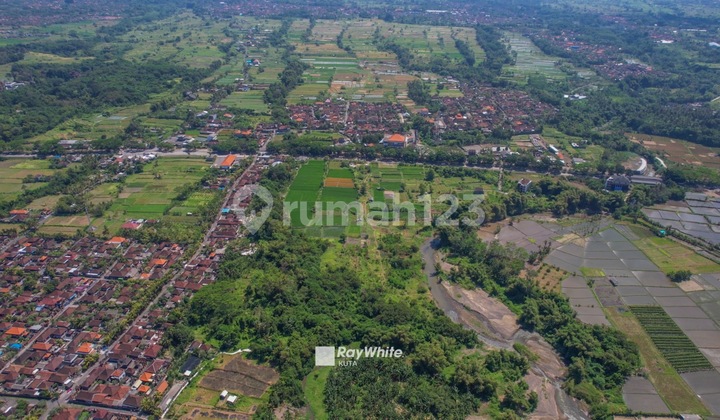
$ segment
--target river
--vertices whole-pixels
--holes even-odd
[[[558,367],[564,370],[564,365],[557,355],[545,341],[538,334],[517,328],[499,332],[486,317],[471,308],[466,297],[473,291],[465,293],[458,290],[458,294],[462,293],[462,298],[453,298],[446,287],[438,282],[435,270],[437,239],[428,239],[421,248],[424,264],[424,271],[428,279],[428,285],[435,303],[452,321],[476,332],[480,341],[492,349],[511,349],[514,343],[522,343],[533,349],[539,357],[538,361],[532,364],[531,370],[526,377],[532,390],[537,392],[540,400],[538,410],[530,418],[563,418],[573,420],[589,419],[588,415],[580,406],[578,401],[567,394],[562,388],[562,379]],[[497,300],[487,301],[496,307],[502,307],[505,311],[504,317],[510,317],[510,311]],[[543,384],[549,384],[554,392],[548,393]],[[515,323],[514,314],[511,322]]]

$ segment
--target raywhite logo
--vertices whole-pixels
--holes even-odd
[[[251,234],[256,233],[269,217],[274,203],[273,197],[270,191],[259,185],[255,184],[245,186],[235,191],[229,207],[237,215],[239,219]],[[261,199],[265,204],[259,214],[254,211],[248,212],[247,208],[252,200],[251,196],[255,196]]]
[[[330,346],[317,346],[315,349],[315,366],[336,366],[336,359],[339,359],[339,366],[353,366],[357,364],[357,360],[361,358],[400,358],[404,356],[402,350],[391,347],[366,347],[359,349],[349,348],[342,346],[337,348]]]

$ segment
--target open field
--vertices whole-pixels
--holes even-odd
[[[300,169],[296,178],[291,185],[285,201],[293,204],[294,208],[288,207],[291,225],[298,228],[304,228],[309,235],[328,237],[337,237],[341,234],[356,230],[358,224],[357,215],[357,208],[352,208],[352,203],[356,203],[358,199],[358,193],[354,186],[353,175],[349,169],[337,167],[335,163],[330,163],[335,168],[328,170],[338,176],[326,178],[326,165],[324,161],[310,161]],[[346,210],[346,204],[351,206]]]
[[[518,33],[506,32],[504,35],[511,50],[517,54],[516,63],[512,66],[508,66],[504,71],[506,77],[522,83],[526,82],[528,76],[534,74],[538,73],[543,75],[549,79],[562,79],[567,76],[558,68],[559,58],[546,55],[528,38]]]
[[[102,114],[89,114],[71,119],[60,124],[53,129],[47,132],[31,138],[27,142],[34,142],[50,140],[75,139],[84,139],[93,140],[99,138],[104,135],[110,137],[120,134],[125,130],[135,116],[142,114],[147,114],[150,110],[150,102],[142,104],[120,108],[113,108],[108,110]]]
[[[671,239],[653,236],[649,236],[633,242],[642,252],[666,274],[672,271],[685,270],[690,270],[693,274],[704,273],[720,272],[720,265],[698,254],[692,250],[678,243]]]
[[[46,210],[52,210],[56,205],[59,200],[63,195],[51,195],[49,196],[42,197],[33,201],[25,207],[28,210],[34,210],[39,211]]]
[[[621,331],[632,341],[637,345],[644,365],[644,370],[647,374],[648,378],[670,409],[679,412],[695,413],[705,415],[710,414],[695,394],[670,364],[662,355],[635,317],[629,312],[620,313],[616,308],[607,308],[606,313],[612,324]]]
[[[484,60],[484,50],[477,44],[474,28],[469,28],[442,26],[428,26],[379,22],[378,26],[381,35],[394,40],[398,43],[408,48],[418,60],[427,61],[438,58],[460,61],[465,60],[455,46],[455,39],[466,42],[475,55],[476,65]]]
[[[273,369],[255,364],[245,360],[242,355],[238,355],[227,363],[222,368],[213,370],[203,377],[199,384],[203,388],[214,391],[219,392],[226,390],[231,393],[257,398],[262,397],[266,390],[279,379],[279,375]]]
[[[684,373],[712,369],[712,366],[705,357],[661,307],[653,306],[631,306],[630,309],[662,354],[679,373]]]
[[[650,150],[659,152],[662,156],[672,162],[702,166],[718,169],[720,169],[720,160],[717,156],[720,150],[681,140],[666,137],[629,133],[625,135],[632,141],[641,144],[645,147]]]
[[[144,173],[131,175],[126,179],[125,188],[110,208],[108,217],[115,219],[122,218],[143,218],[156,219],[161,217],[165,211],[169,210],[171,202],[176,196],[180,187],[198,181],[204,174],[208,167],[207,163],[202,159],[168,158],[157,159],[157,167],[154,163],[146,165]]]
[[[480,63],[485,54],[475,40],[475,30],[471,28],[413,25],[387,23],[380,20],[357,19],[349,22],[334,22],[318,21],[309,39],[304,43],[299,30],[306,26],[301,24],[291,30],[291,39],[303,61],[312,67],[303,74],[304,83],[289,94],[288,100],[291,104],[312,100],[324,92],[350,99],[374,102],[397,100],[411,108],[415,104],[407,98],[407,83],[417,77],[401,72],[394,54],[378,51],[372,40],[376,28],[383,36],[409,48],[418,60],[440,59],[454,61],[465,60],[455,46],[455,39],[466,41]],[[343,46],[352,49],[354,56],[337,47],[337,37],[342,33]],[[459,96],[460,92],[446,91],[444,95]],[[429,79],[437,79],[438,75],[422,74]]]
[[[133,61],[159,60],[183,64],[196,68],[206,68],[215,60],[221,59],[224,55],[216,46],[227,37],[223,34],[224,23],[204,20],[191,13],[182,13],[157,22],[143,25],[124,35],[123,40],[133,48],[124,55],[126,59]]]
[[[558,57],[550,56],[544,53],[528,38],[518,33],[512,32],[504,32],[506,43],[516,55],[516,61],[514,65],[505,67],[503,76],[508,79],[523,84],[527,81],[528,76],[535,74],[540,74],[551,80],[563,80],[569,77],[570,74],[576,74],[580,77],[594,83],[601,81],[594,71],[586,68],[577,68]]]
[[[44,175],[49,176],[57,172],[57,170],[50,169],[50,164],[49,160],[9,159],[4,161],[0,161],[0,191],[0,202],[12,200],[16,198],[24,189],[35,189],[47,184],[45,183],[22,183],[23,179],[28,176]]]
[[[233,92],[219,103],[230,108],[247,109],[261,113],[264,113],[268,111],[268,107],[263,98],[263,91],[259,90],[253,90],[245,92]]]
[[[267,401],[267,394],[265,390],[278,379],[277,373],[269,368],[257,365],[244,359],[242,355],[218,355],[214,361],[217,365],[213,368],[205,368],[178,397],[174,405],[174,411],[179,415],[186,415],[182,418],[209,418],[246,419],[258,405]],[[220,393],[226,389],[230,394],[238,397],[237,401],[231,405],[221,398]]]
[[[178,223],[195,223],[197,216],[188,216],[187,213],[196,213],[197,209],[212,198],[214,193],[203,191],[193,193],[184,201],[171,209],[181,187],[199,181],[205,173],[208,166],[204,159],[192,158],[160,158],[156,163],[147,163],[144,172],[129,176],[124,184],[108,183],[97,186],[87,194],[88,201],[93,204],[112,202],[111,206],[101,217],[89,220],[84,213],[71,216],[53,216],[45,221],[40,231],[49,234],[57,233],[74,234],[78,228],[83,229],[91,225],[95,228],[107,228],[110,234],[116,233],[122,224],[129,219],[160,219],[166,214]],[[33,209],[53,208],[60,196],[55,195],[39,198],[27,207]]]

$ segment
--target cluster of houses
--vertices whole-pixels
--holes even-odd
[[[144,282],[165,276],[182,257],[185,250],[176,244],[165,243],[145,245],[120,236],[104,241],[90,237],[63,241],[37,237],[1,237],[2,261],[0,281],[0,298],[3,303],[0,343],[7,364],[0,374],[0,385],[4,392],[21,397],[51,397],[72,389],[71,401],[78,404],[137,412],[145,396],[165,393],[169,386],[165,376],[172,360],[163,357],[162,337],[171,325],[166,320],[170,311],[196,291],[213,281],[228,242],[240,236],[241,220],[237,210],[248,206],[251,196],[241,197],[243,190],[257,185],[262,171],[270,162],[260,159],[235,180],[228,197],[231,208],[223,209],[202,251],[176,274],[159,307],[146,312],[109,346],[105,336],[127,314]],[[195,352],[212,350],[205,344],[195,341],[190,348]],[[196,363],[183,371],[187,377],[198,367]],[[131,220],[126,228],[136,229],[143,225]],[[217,187],[228,185],[228,179],[219,179]],[[36,283],[29,283],[29,272],[39,279]],[[105,416],[106,411],[96,410],[92,413]]]
[[[207,141],[212,141],[214,136],[216,138],[220,130],[232,128],[233,124],[234,115],[230,113],[226,112],[222,114],[210,113],[207,111],[202,111],[196,115],[196,125],[200,130],[201,135],[207,136]]]
[[[106,241],[91,237],[62,241],[39,237],[4,238],[1,252],[0,298],[3,302],[0,343],[5,365],[0,374],[0,386],[3,392],[22,397],[51,397],[77,386],[77,392],[72,398],[79,402],[109,407],[138,410],[141,398],[153,392],[162,393],[168,385],[161,380],[170,360],[160,360],[162,331],[152,334],[144,333],[144,324],[135,324],[114,346],[107,348],[106,336],[127,315],[148,280],[163,277],[183,254],[184,248],[172,243],[143,244],[121,237],[114,237]],[[104,358],[104,363],[96,369],[86,372],[95,360]]]
[[[134,411],[139,409],[142,397],[156,393],[163,395],[169,387],[165,377],[171,360],[162,358],[163,348],[160,341],[165,333],[172,325],[166,321],[170,311],[201,288],[215,281],[217,272],[228,242],[239,237],[241,221],[235,212],[223,209],[208,235],[205,247],[174,276],[171,285],[161,297],[161,307],[143,313],[107,352],[106,356],[87,376],[73,396],[73,401],[82,404],[116,407]],[[266,162],[259,160],[234,181],[229,193],[228,202],[233,203],[239,191],[257,184]],[[200,360],[192,355],[179,371],[187,377],[194,374]],[[196,341],[190,345],[190,353],[208,352],[212,349],[206,344]],[[238,203],[238,207],[248,207],[249,198]],[[220,179],[219,185],[226,185],[228,179]],[[158,262],[151,258],[151,265]],[[178,261],[179,255],[173,261]]]
[[[326,101],[317,102],[311,105],[292,105],[288,107],[291,122],[295,127],[308,130],[336,130],[352,139],[357,139],[367,134],[401,132],[405,123],[405,118],[410,116],[401,104],[381,103],[375,103],[327,99]]]
[[[213,283],[228,242],[239,237],[241,221],[235,212],[223,209],[208,235],[205,247],[174,276],[171,285],[161,297],[159,308],[144,312],[121,337],[116,344],[108,349],[106,357],[93,369],[79,386],[78,391],[73,397],[73,401],[84,404],[119,407],[129,410],[138,410],[141,397],[155,393],[162,394],[169,388],[165,376],[171,360],[162,358],[163,350],[160,341],[165,333],[172,325],[166,321],[171,310],[204,286]],[[266,162],[258,161],[234,181],[229,193],[228,202],[232,203],[240,190],[257,184]],[[195,373],[200,360],[192,355],[179,370],[187,378]],[[206,344],[196,341],[190,345],[190,353],[210,352],[211,348]],[[245,207],[250,203],[246,200],[239,203],[239,207]],[[219,180],[223,186],[228,180]]]
[[[539,31],[531,35],[531,38],[538,38],[549,42],[556,47],[562,48],[571,53],[579,55],[586,59],[588,62],[597,63],[592,66],[599,74],[613,80],[622,80],[629,77],[636,77],[646,75],[654,72],[653,68],[649,66],[626,58],[620,48],[604,45],[592,44],[578,39],[578,34],[572,31],[568,30],[558,34],[552,34],[546,31]]]
[[[439,98],[443,106],[443,110],[433,114],[427,115],[427,120],[434,124],[436,132],[441,133],[447,131],[478,129],[486,133],[490,133],[495,129],[505,129],[517,134],[534,132],[539,129],[539,122],[542,118],[553,114],[557,111],[549,105],[539,101],[522,91],[461,83],[459,86],[464,96],[457,98],[447,97]]]

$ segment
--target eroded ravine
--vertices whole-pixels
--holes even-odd
[[[538,407],[529,419],[589,419],[587,413],[581,409],[578,401],[569,396],[561,387],[566,368],[564,364],[548,343],[538,334],[521,329],[514,314],[503,304],[480,289],[474,290],[467,290],[455,285],[439,283],[435,270],[436,257],[435,240],[431,239],[424,243],[421,249],[424,263],[424,270],[433,299],[438,307],[452,320],[476,332],[479,339],[489,347],[499,349],[511,349],[514,343],[521,343],[525,345],[538,356],[525,378],[531,390],[537,392],[539,398]]]

